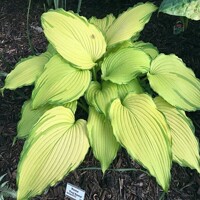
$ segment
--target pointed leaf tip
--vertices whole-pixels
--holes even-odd
[[[52,56],[49,52],[45,52],[38,56],[30,56],[27,58],[23,59],[18,63],[17,63],[15,67],[7,76],[5,80],[5,85],[3,89],[6,89],[13,90],[17,88],[20,88],[24,86],[32,85],[41,74],[43,72],[45,64],[49,61]]]
[[[150,20],[151,14],[158,8],[152,3],[146,2],[148,3],[140,3],[135,6],[132,8],[130,8],[119,16],[113,23],[108,30],[106,34],[106,37],[108,45],[113,45],[120,42],[130,39],[130,38],[135,36],[143,29],[145,24]]]
[[[79,120],[75,122],[74,115],[70,109],[59,106],[52,109],[48,111],[41,117],[39,121],[34,127],[29,137],[26,142],[21,155],[19,164],[18,169],[18,175],[17,179],[18,187],[17,199],[28,199],[42,193],[46,187],[55,185],[59,181],[66,175],[77,167],[81,163],[85,156],[88,150],[89,146],[87,135],[86,120]]]
[[[175,107],[188,111],[194,111],[200,109],[200,81],[195,76],[192,70],[186,67],[182,60],[176,56],[172,54],[170,55],[160,54],[152,61],[149,73],[148,74],[148,79],[150,83],[151,88],[156,92],[169,103]]]
[[[108,168],[116,156],[119,148],[119,144],[116,139],[113,133],[112,127],[110,121],[103,115],[105,114],[98,113],[94,108],[90,107],[89,112],[89,116],[87,125],[88,131],[88,135],[89,139],[95,158],[99,160],[101,164],[102,172],[105,173],[105,172]]]
[[[150,173],[155,177],[157,181],[166,192],[169,187],[170,176],[170,172],[172,160],[171,149],[171,138],[169,130],[164,117],[157,109],[152,99],[148,95],[144,94],[128,94],[122,103],[119,99],[114,100],[111,105],[110,112],[110,118],[113,129],[113,132],[120,144],[124,146],[133,159],[136,160],[149,170]]]
[[[189,167],[193,169],[196,169],[200,174],[200,163],[199,148],[199,144],[197,139],[194,134],[194,127],[190,119],[186,116],[184,111],[178,109],[172,106],[159,96],[154,99],[154,100],[159,111],[160,111],[165,115],[166,119],[171,131],[172,139],[172,146],[173,160],[182,166]]]
[[[88,87],[91,80],[91,74],[89,70],[82,70],[75,68],[70,64],[64,60],[60,55],[54,55],[45,67],[44,71],[37,81],[34,89],[32,94],[33,102],[32,104],[34,109],[44,105],[48,103],[51,104],[61,104],[63,105],[69,102],[76,100],[81,96],[82,96]]]
[[[86,18],[78,16],[78,15],[71,12],[67,12],[61,9],[54,11],[50,11],[42,15],[42,23],[44,30],[45,35],[49,41],[60,55],[68,61],[76,65],[75,67],[82,69],[88,69],[92,68],[95,64],[96,60],[102,57],[106,50],[106,43],[104,38],[102,34],[94,25],[89,23]]]
[[[112,24],[115,19],[114,15],[112,14],[110,14],[105,17],[101,19],[97,19],[96,17],[91,17],[89,20],[89,22],[93,24],[100,29],[103,34],[106,35],[106,33],[108,29]]]

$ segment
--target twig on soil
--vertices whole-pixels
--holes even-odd
[[[107,169],[107,171],[111,171],[122,172],[137,171],[143,172],[144,173],[148,175],[150,174],[146,171],[140,169],[130,168],[120,168],[118,169]],[[99,167],[85,167],[87,168],[82,168],[76,169],[81,171],[88,170],[101,170],[101,168]]]
[[[28,8],[27,15],[27,35],[28,41],[32,54],[34,54],[35,53],[33,45],[31,41],[30,36],[29,22],[30,10],[31,4],[31,0],[29,0]]]

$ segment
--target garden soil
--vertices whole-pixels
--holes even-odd
[[[54,187],[50,188],[41,195],[33,199],[38,200],[56,200],[69,199],[64,195],[66,184],[70,183],[85,190],[85,200],[157,200],[161,199],[176,200],[195,200],[200,199],[200,176],[196,171],[188,168],[183,168],[174,163],[171,171],[172,175],[170,188],[168,194],[164,195],[162,189],[159,187],[154,178],[143,172],[142,168],[130,158],[125,150],[121,149],[108,171],[103,175],[99,169],[100,165],[94,158],[91,151],[89,151],[84,162],[80,165],[78,169],[71,173]],[[141,39],[146,42],[150,42],[157,46],[159,51],[167,54],[174,53],[183,59],[186,64],[194,70],[196,76],[200,78],[200,22],[196,21],[189,21],[189,26],[183,33],[176,35],[173,34],[173,28],[178,18],[170,15],[154,13],[150,21],[145,27],[141,35]],[[7,73],[11,71],[19,60],[32,54],[32,53],[27,37],[27,15],[28,0],[0,0],[0,70]],[[7,173],[4,181],[8,181],[10,187],[16,190],[16,183],[17,165],[24,141],[20,140],[15,141],[17,123],[20,118],[20,110],[24,101],[30,97],[32,87],[25,87],[14,91],[5,91],[4,97],[0,97],[0,175]],[[135,0],[101,0],[97,1],[91,0],[83,0],[80,14],[87,17],[96,16],[101,18],[110,13],[117,15],[138,2]],[[44,1],[33,0],[30,11],[29,30],[32,44],[34,48],[34,52],[38,54],[46,50],[47,42],[41,30],[40,17],[44,10]],[[200,112],[186,113],[193,120],[196,130],[196,136],[200,139]],[[73,10],[76,12],[78,0],[67,0],[67,10]],[[0,76],[0,87],[3,86],[4,77]],[[158,6],[161,1],[155,1]]]

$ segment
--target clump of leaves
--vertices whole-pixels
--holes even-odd
[[[16,191],[15,191],[8,186],[8,181],[3,182],[3,178],[7,175],[5,174],[1,176],[0,177],[0,200],[5,200],[3,199],[8,197],[15,198],[16,198],[17,194],[16,196]]]
[[[194,134],[194,128],[190,119],[185,115],[185,111],[194,111],[200,108],[200,83],[191,69],[187,68],[181,59],[172,54],[168,55],[161,53],[152,44],[138,41],[139,34],[150,19],[151,15],[157,8],[153,3],[140,3],[124,12],[116,18],[111,14],[102,19],[93,18],[87,19],[72,12],[67,12],[61,9],[42,14],[42,23],[45,35],[50,44],[46,52],[38,56],[33,56],[19,62],[13,71],[8,74],[3,90],[8,89],[12,90],[27,85],[34,85],[31,99],[25,102],[22,111],[22,116],[18,126],[18,138],[27,138],[20,158],[17,181],[18,187],[18,200],[26,199],[42,193],[46,187],[54,185],[70,172],[78,167],[86,155],[88,148],[92,148],[95,158],[100,161],[103,173],[107,170],[121,146],[125,148],[131,157],[137,161],[155,177],[159,185],[166,191],[169,187],[171,166],[173,161],[196,170],[200,173],[198,142]],[[88,113],[88,119],[79,119],[75,122],[75,113],[78,105]]]

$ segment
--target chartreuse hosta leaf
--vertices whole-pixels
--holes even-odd
[[[167,125],[164,117],[156,108],[156,106],[150,96],[143,94],[137,94],[129,93],[122,102],[118,99],[114,100],[110,108],[110,118],[113,129],[114,134],[119,142],[124,146],[132,158],[136,160],[149,170],[150,173],[155,177],[157,181],[162,187],[166,191],[168,190],[170,178],[170,173],[172,157],[171,152],[171,136]]]
[[[119,45],[111,46],[108,50],[108,52],[115,52],[119,50],[120,49],[126,48],[129,47],[134,47],[142,50],[152,58],[150,59],[155,59],[159,53],[157,48],[154,45],[150,43],[146,43],[142,41],[136,41],[138,42],[133,41],[133,39],[129,40],[127,40],[123,42],[118,44]]]
[[[81,119],[75,122],[74,115],[70,109],[59,106],[49,110],[42,116],[38,122],[34,127],[31,132],[26,142],[21,155],[20,162],[18,168],[18,178],[17,176],[18,189],[17,198],[18,200],[27,199],[42,193],[46,187],[55,185],[59,181],[66,175],[77,167],[81,163],[85,156],[87,152],[89,147],[89,143],[87,138],[87,134],[86,121]]]
[[[111,81],[118,84],[124,84],[129,82],[133,79],[135,79],[138,75],[146,73],[149,71],[151,58],[145,52],[140,49],[136,48],[123,48],[109,55],[104,60],[102,64],[101,71],[102,69],[102,79]]]
[[[98,19],[95,17],[91,17],[89,20],[89,22],[93,24],[99,28],[104,35],[105,35],[108,29],[112,24],[115,19],[114,15],[112,14],[110,14],[108,15],[102,19]]]
[[[115,20],[106,33],[106,38],[108,45],[111,45],[127,40],[136,35],[143,29],[145,24],[150,20],[151,15],[157,8],[154,4],[147,2],[149,3],[142,3],[138,4],[134,7],[129,9],[123,13]]]
[[[144,52],[145,52],[153,59],[155,59],[158,55],[159,54],[158,50],[154,45],[150,43],[146,43],[142,41],[137,41],[139,42],[135,42],[133,43],[133,47],[141,48]]]
[[[148,74],[148,78],[152,89],[156,92],[162,97],[169,103],[174,106],[188,111],[194,111],[200,108],[200,82],[195,76],[191,69],[187,68],[181,59],[174,55],[167,55],[161,54],[152,61],[150,70]]]
[[[95,158],[99,160],[101,164],[101,166],[103,173],[107,170],[109,166],[112,162],[115,157],[116,157],[118,149],[119,149],[119,144],[116,139],[113,133],[112,127],[110,121],[106,118],[104,114],[102,114],[97,111],[92,107],[90,107],[89,112],[89,116],[87,125],[88,131],[88,135],[89,139]]]
[[[127,94],[131,92],[134,93],[138,94],[143,93],[144,93],[144,91],[140,84],[139,85],[139,81],[136,79],[133,80],[126,84],[117,85],[118,95],[121,98],[119,99],[124,99]]]
[[[106,50],[106,43],[104,38],[100,30],[95,27],[94,25],[89,23],[86,18],[81,17],[71,12],[67,12],[60,8],[59,10],[48,12],[42,15],[42,23],[44,30],[45,35],[50,42],[61,56],[70,62],[76,65],[75,67],[83,69],[90,69],[95,65],[95,61],[102,57]]]
[[[48,110],[56,106],[50,105],[45,105],[42,107],[37,108],[39,109],[33,109],[32,106],[32,100],[29,100],[25,102],[22,108],[22,115],[20,121],[18,122],[17,131],[18,132],[17,137],[20,138],[24,138],[28,136],[33,127],[42,115]],[[66,108],[70,108],[73,112],[74,113],[75,113],[77,105],[77,101],[73,101],[75,102],[71,102],[64,105]]]
[[[85,98],[86,100],[89,105],[95,107],[95,110],[96,108],[99,112],[101,110],[98,110],[98,106],[97,106],[94,98],[96,91],[100,91],[101,89],[101,84],[97,81],[91,81],[91,82],[87,90],[86,89]]]
[[[31,56],[25,59],[22,59],[15,67],[7,76],[5,80],[5,84],[3,88],[3,89],[7,89],[14,90],[14,89],[33,84],[38,77],[43,71],[45,65],[49,60],[52,56],[49,52],[45,52],[38,56]]]
[[[52,44],[48,44],[47,50],[53,57],[56,53],[57,55],[57,52],[53,46]]]
[[[195,138],[193,125],[190,119],[186,116],[184,111],[181,111],[172,106],[160,97],[156,97],[154,100],[159,111],[160,111],[165,115],[167,122],[169,125],[171,130],[172,140],[172,146],[173,160],[178,163],[182,166],[191,167],[189,168],[196,169],[200,174],[200,164],[199,147],[197,139]]]
[[[37,81],[32,95],[33,99],[33,103],[32,104],[34,109],[47,103],[54,104],[62,104],[74,101],[84,94],[85,91],[88,87],[91,80],[91,74],[89,70],[82,70],[75,68],[70,64],[64,60],[61,56],[55,54],[47,64],[44,71]]]
[[[74,102],[70,102],[63,105],[65,107],[71,109],[74,114],[75,114],[77,107],[77,101],[72,101]]]
[[[117,85],[111,82],[107,81],[103,81],[101,85],[98,81],[92,81],[87,91],[85,96],[87,100],[89,105],[93,106],[98,111],[104,114],[105,115],[107,115],[108,109],[111,103],[114,99],[118,97]]]
[[[45,112],[51,108],[53,107],[49,105],[47,105],[38,109],[33,110],[32,107],[32,102],[33,101],[29,100],[25,102],[22,108],[22,116],[19,122],[18,121],[17,132],[17,137],[20,138],[24,138],[28,136],[34,125]]]

